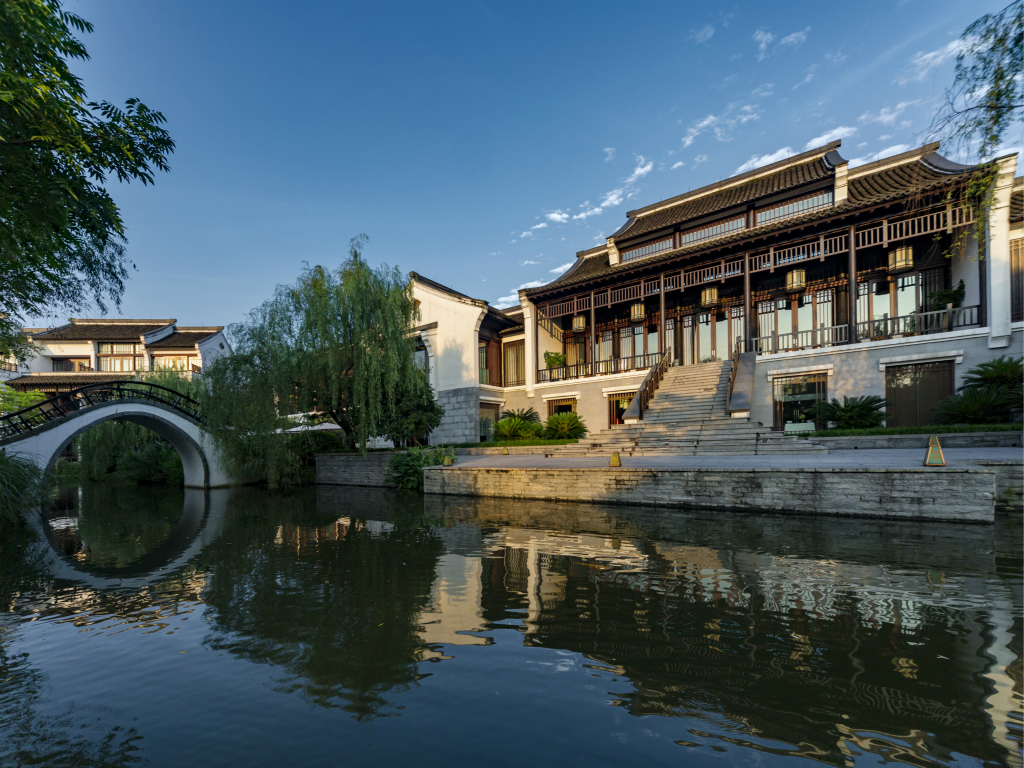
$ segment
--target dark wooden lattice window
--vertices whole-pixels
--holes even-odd
[[[1024,321],[1024,239],[1010,240],[1011,282],[1011,322]]]
[[[954,361],[948,360],[928,363],[894,366],[886,367],[886,399],[888,403],[886,426],[896,427],[925,426],[934,423],[935,411],[939,403],[954,393]]]

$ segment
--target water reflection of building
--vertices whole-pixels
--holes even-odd
[[[831,763],[849,762],[852,754],[901,755],[900,760],[920,764],[956,750],[1016,766],[1019,762],[1020,663],[1013,648],[1015,597],[1004,587],[983,578],[846,558],[798,556],[724,547],[684,545],[616,531],[581,534],[504,524],[507,514],[489,524],[478,508],[472,522],[483,527],[481,567],[464,569],[458,618],[468,628],[521,616],[524,644],[575,651],[630,681],[636,689],[616,702],[633,714],[713,718],[744,735],[732,741],[777,754],[800,755]],[[710,726],[693,744],[731,740]],[[479,572],[479,593],[468,582]],[[479,607],[467,604],[478,593]]]

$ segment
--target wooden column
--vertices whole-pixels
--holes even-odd
[[[858,290],[857,279],[856,242],[855,226],[851,225],[848,229],[848,263],[849,281],[848,304],[848,318],[849,326],[848,333],[849,339],[848,343],[856,343],[857,339],[856,335],[857,323],[856,311],[857,305],[857,294]]]
[[[666,326],[665,317],[666,310],[665,305],[665,297],[664,274],[659,275],[659,293],[660,303],[659,326],[659,354],[663,354],[667,347],[667,341],[665,337],[665,330]]]
[[[749,262],[750,258],[750,254],[744,254],[744,269],[743,274],[744,284],[744,351],[750,351],[753,349],[751,341],[753,324],[752,320],[751,303],[751,285],[750,266]]]
[[[592,356],[592,363],[594,364],[593,373],[597,373],[596,363],[599,359],[599,345],[596,328],[595,293],[591,290],[590,297],[590,324]]]

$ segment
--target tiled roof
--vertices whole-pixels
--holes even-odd
[[[415,281],[432,288],[437,291],[461,298],[476,302],[482,302],[467,295],[450,288],[425,277],[415,272],[410,272],[410,277]]]
[[[206,329],[198,331],[194,331],[186,329],[177,331],[159,340],[146,345],[146,349],[167,348],[194,348],[195,345],[223,330],[221,327],[216,329]]]
[[[839,146],[837,142],[804,154],[718,183],[627,214],[633,221],[614,234],[616,240],[635,237],[749,202],[830,177],[834,172],[834,166],[824,157]],[[806,162],[794,162],[804,157],[808,158]],[[751,177],[743,183],[736,183],[747,177]]]
[[[164,327],[169,323],[162,321],[150,324],[109,323],[79,323],[73,322],[56,328],[33,334],[34,339],[49,341],[54,340],[111,341],[140,341],[140,337]]]
[[[98,373],[86,372],[84,373],[47,373],[26,375],[7,380],[5,384],[17,388],[38,388],[56,385],[74,388],[94,383],[99,383],[129,380],[134,378],[134,373]]]
[[[775,231],[828,218],[914,194],[931,191],[953,183],[975,167],[955,165],[933,153],[917,157],[901,166],[882,163],[873,164],[878,170],[852,178],[848,185],[848,201],[838,206],[832,206],[727,235],[635,261],[610,265],[606,251],[595,255],[578,258],[575,266],[555,280],[543,286],[525,291],[528,295],[533,296],[603,277],[632,272],[638,267],[644,267],[704,250],[710,247],[717,247]]]
[[[1018,222],[1024,220],[1024,177],[1017,177],[1014,180],[1010,201],[1010,222]]]

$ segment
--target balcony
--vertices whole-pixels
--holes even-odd
[[[662,354],[656,352],[630,357],[612,359],[587,363],[581,363],[554,368],[540,369],[537,373],[537,384],[621,373],[646,371],[660,362]]]

